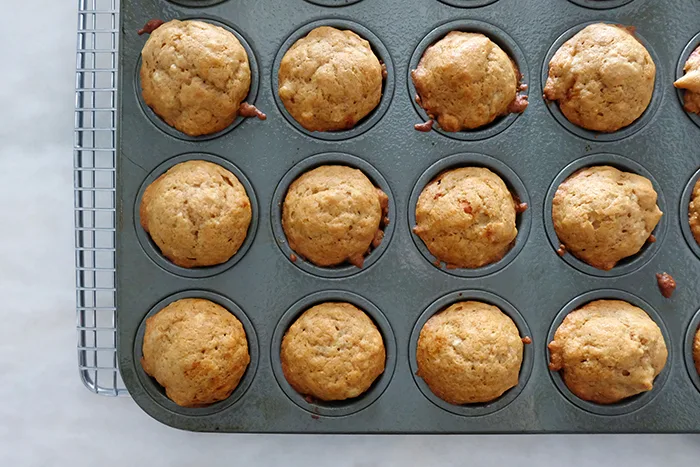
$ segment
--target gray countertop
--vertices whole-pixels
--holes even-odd
[[[435,464],[448,465],[514,463],[569,465],[677,465],[695,463],[700,453],[700,436],[378,436],[222,435],[187,433],[166,427],[148,417],[128,398],[97,397],[83,388],[77,373],[74,284],[72,163],[76,8],[75,0],[36,0],[32,2],[16,2],[0,16],[0,54],[4,72],[0,76],[0,240],[0,295],[3,299],[0,342],[0,466],[121,465],[291,465],[382,466]]]

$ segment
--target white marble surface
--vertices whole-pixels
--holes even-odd
[[[0,55],[3,71],[0,75],[0,291],[2,302],[0,332],[0,466],[53,466],[124,465],[178,466],[289,465],[381,466],[439,464],[444,466],[489,463],[496,466],[508,462],[536,465],[694,465],[700,454],[700,436],[280,436],[195,434],[174,430],[149,419],[129,398],[105,398],[90,394],[80,383],[76,366],[74,302],[72,179],[73,78],[76,13],[75,0],[2,1],[12,5],[0,15]]]

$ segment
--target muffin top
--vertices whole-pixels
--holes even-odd
[[[324,25],[313,30],[306,36],[295,42],[285,54],[281,62],[278,76],[279,96],[287,110],[297,122],[309,131],[333,131],[350,129],[371,112],[381,101],[384,68],[372,50],[369,43],[350,30],[340,30]]]
[[[223,28],[205,22],[190,20],[184,21],[172,20],[162,25],[152,32],[143,49],[140,76],[143,98],[146,104],[169,125],[190,136],[206,135],[223,130],[235,120],[239,107],[248,94],[251,82],[251,74],[247,53],[235,35]]]
[[[696,242],[700,245],[700,179],[695,184],[691,195],[691,199],[689,204],[688,213],[690,228]]]
[[[621,300],[596,300],[570,313],[556,331],[553,341],[549,344],[550,356],[550,371],[561,371],[565,384],[578,398],[601,404],[611,404],[642,392],[651,390],[655,379],[665,366],[668,354],[664,339],[658,325],[641,309]]]
[[[568,120],[585,129],[602,132],[614,132],[631,124],[641,116],[651,101],[655,83],[656,67],[645,47],[634,37],[632,28],[608,24],[598,23],[586,27],[561,46],[549,63],[549,74],[544,91],[545,98],[551,101],[558,101],[559,107]]]
[[[565,246],[567,251],[588,264],[602,270],[610,270],[622,259],[638,253],[647,241],[663,214],[657,206],[657,194],[649,180],[643,176],[621,171],[611,166],[594,166],[579,170],[566,179],[558,188],[553,200],[552,213],[554,228],[559,239]]]
[[[350,303],[338,302],[328,302],[314,306],[303,313],[288,329],[282,341],[280,355],[283,372],[290,385],[300,394],[326,401],[343,400],[356,397],[368,390],[376,378],[383,373],[385,366],[385,349],[382,336],[373,322],[365,313]]]
[[[207,161],[193,160],[177,164],[150,184],[144,192],[140,206],[141,225],[161,250],[164,256],[177,265],[186,268],[210,266],[226,262],[236,253],[245,240],[252,216],[251,203],[243,186],[233,174],[219,165]]]
[[[282,215],[282,224],[289,246],[295,253],[321,267],[334,266],[348,262],[360,268],[363,264],[364,258],[372,246],[377,248],[383,237],[382,224],[388,204],[388,197],[371,182],[360,170],[341,165],[325,165],[304,173],[290,185],[283,204]]]
[[[673,83],[675,87],[685,90],[684,97],[684,107],[686,111],[694,113],[700,114],[700,46],[692,52],[684,66],[685,75]]]
[[[426,245],[432,255],[450,267],[469,268],[478,268],[500,260],[510,250],[517,235],[515,202],[503,180],[489,169],[477,167],[464,167],[446,171],[439,175],[423,189],[416,206],[416,224],[414,231]]]
[[[418,376],[422,378],[436,396],[452,404],[482,403],[491,401],[499,397],[507,390],[517,385],[523,356],[523,344],[517,328],[511,319],[495,306],[475,301],[464,301],[452,305],[431,317],[422,328],[417,345]]]
[[[246,334],[240,321],[227,310],[217,304],[205,299],[187,298],[173,302],[151,317],[147,318],[142,350],[143,354],[141,363],[145,372],[156,379],[165,389],[167,396],[178,405],[185,407],[198,407],[226,399],[238,385],[250,361]]]
[[[418,94],[418,101],[431,118],[436,118],[441,128],[446,131],[451,132],[479,128],[508,113],[524,111],[527,104],[526,98],[518,98],[520,74],[512,60],[502,49],[483,34],[453,31],[426,50],[416,70],[411,71],[411,75]]]

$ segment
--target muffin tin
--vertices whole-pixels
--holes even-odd
[[[692,237],[687,238],[687,190],[698,177],[700,129],[686,113],[672,82],[700,31],[697,0],[677,0],[672,7],[654,0],[540,0],[523,5],[519,0],[312,0],[258,0],[121,2],[118,150],[117,262],[118,352],[121,375],[134,400],[151,416],[171,426],[196,431],[334,433],[700,432],[700,381],[689,353],[700,316],[700,295],[695,284],[700,262]],[[152,18],[173,19],[195,18],[221,23],[242,37],[256,63],[250,101],[269,116],[266,121],[248,119],[211,137],[187,138],[168,128],[141,103],[138,75],[140,51],[146,39],[135,32]],[[599,21],[634,25],[657,62],[657,83],[652,104],[635,128],[611,136],[576,132],[555,117],[558,109],[541,98],[546,67],[555,43],[588,23]],[[546,346],[566,310],[596,298],[619,298],[641,305],[663,329],[670,359],[651,392],[608,406],[588,404],[569,393],[557,373],[549,372]],[[177,162],[190,159],[214,160],[234,172],[245,186],[253,204],[253,218],[245,246],[224,266],[187,271],[169,264],[140,228],[137,207],[146,184]],[[457,29],[480,30],[502,44],[526,73],[530,104],[524,114],[493,122],[498,131],[454,135],[416,132],[412,125],[422,122],[408,74],[424,48],[446,31],[449,22]],[[563,172],[593,162],[650,174],[665,214],[656,230],[657,242],[606,275],[577,266],[570,256],[559,257],[548,227],[552,195]],[[388,66],[382,103],[357,130],[326,135],[299,130],[276,100],[277,65],[290,39],[313,23],[357,28]],[[168,401],[158,383],[143,373],[139,361],[144,319],[170,302],[186,296],[213,299],[241,318],[248,334],[252,360],[239,388],[226,400],[205,408],[182,408]],[[342,163],[359,167],[390,196],[389,227],[381,247],[371,253],[364,268],[341,267],[320,271],[292,259],[279,225],[280,202],[293,175],[322,162]],[[500,306],[533,341],[526,346],[519,385],[492,403],[466,407],[448,405],[435,398],[415,374],[415,341],[423,323],[435,312],[460,299],[477,299]],[[491,167],[530,208],[520,216],[515,247],[499,264],[474,271],[440,269],[433,264],[421,241],[412,234],[415,200],[423,186],[441,170],[470,164]],[[303,309],[327,300],[347,300],[364,308],[382,332],[387,350],[387,371],[366,394],[352,401],[319,404],[296,395],[279,374],[279,342],[287,326]],[[675,277],[679,287],[671,299],[661,297],[654,274],[665,271]]]

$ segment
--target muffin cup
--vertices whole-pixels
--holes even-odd
[[[521,365],[518,384],[496,399],[490,402],[459,405],[452,404],[441,399],[432,392],[426,382],[417,375],[418,370],[417,357],[417,345],[419,337],[424,325],[432,316],[457,302],[473,300],[496,306],[514,322],[521,337],[533,337],[525,320],[515,307],[502,298],[489,292],[478,290],[460,290],[448,294],[433,302],[420,316],[414,326],[409,343],[409,362],[414,381],[424,396],[434,404],[442,409],[457,415],[466,416],[484,416],[501,410],[517,398],[527,384],[532,371],[534,359],[534,352],[532,348],[535,343],[523,345],[523,359]]]
[[[144,251],[152,261],[165,270],[176,275],[191,278],[204,278],[219,274],[234,266],[245,254],[253,243],[258,228],[259,212],[257,198],[252,185],[243,172],[230,162],[215,155],[203,153],[189,153],[174,157],[159,165],[146,177],[139,190],[134,207],[134,226],[138,240]],[[187,268],[176,265],[164,256],[159,248],[141,225],[140,207],[144,192],[149,185],[173,166],[189,160],[202,160],[214,163],[228,170],[235,175],[243,186],[250,201],[252,214],[251,220],[246,237],[239,249],[229,260],[221,264],[207,267]]]
[[[607,142],[618,141],[633,135],[646,126],[653,118],[660,105],[664,94],[663,89],[667,84],[663,71],[662,62],[648,41],[637,32],[635,32],[635,37],[648,51],[656,66],[656,74],[652,98],[649,104],[641,116],[631,124],[619,130],[609,133],[598,132],[585,129],[569,121],[561,111],[557,101],[544,101],[550,113],[559,124],[571,133],[583,139],[598,142]],[[541,77],[542,95],[549,75],[549,64],[552,58],[563,44],[587,26],[600,23],[611,24],[619,24],[611,21],[589,21],[575,26],[566,31],[555,41],[546,54],[542,68]],[[591,0],[594,4],[598,2]],[[605,1],[599,3],[609,3]]]
[[[602,289],[585,293],[568,302],[556,316],[549,330],[545,344],[544,342],[545,362],[550,363],[550,353],[547,345],[554,340],[555,333],[568,314],[590,302],[602,299],[615,299],[625,301],[645,311],[654,322],[659,326],[668,351],[666,364],[660,374],[655,378],[652,390],[635,395],[613,404],[599,404],[581,399],[568,389],[564,381],[560,371],[549,371],[553,383],[564,397],[570,402],[581,409],[594,414],[612,416],[628,414],[637,410],[650,403],[661,391],[671,371],[673,359],[673,343],[663,320],[652,306],[637,296],[621,290],[611,289]]]
[[[700,46],[700,33],[691,39],[684,49],[680,56],[675,73],[675,80],[679,79],[685,74],[684,69],[685,64],[694,50]],[[684,100],[685,90],[676,88],[676,93],[678,97],[681,107],[688,117],[700,128],[700,115],[685,111],[684,106]]]
[[[700,375],[696,368],[693,353],[693,349],[694,339],[700,325],[700,309],[693,316],[689,324],[685,335],[683,348],[685,364],[690,378],[697,390],[700,391]]]
[[[579,259],[569,252],[560,257],[567,263],[582,272],[593,276],[604,277],[616,277],[631,273],[641,268],[649,262],[660,249],[666,234],[668,213],[664,197],[659,184],[649,172],[638,163],[619,155],[602,153],[583,157],[569,164],[559,173],[550,186],[545,200],[543,217],[547,236],[554,250],[558,250],[562,243],[556,233],[552,217],[553,199],[561,183],[578,170],[593,166],[608,165],[623,171],[637,174],[646,178],[651,182],[658,196],[657,203],[663,214],[659,222],[652,233],[657,240],[652,243],[647,241],[637,254],[622,259],[612,269],[607,271],[599,269]]]
[[[493,3],[498,0],[438,0],[441,2],[450,6],[461,8],[475,8],[485,6]]]
[[[206,141],[218,138],[228,133],[247,119],[239,115],[236,118],[228,127],[218,132],[206,135],[196,136],[190,136],[176,129],[168,124],[162,119],[143,101],[140,71],[142,64],[142,59],[140,54],[135,67],[134,80],[134,89],[142,111],[151,122],[162,131],[171,136],[182,140],[195,142],[200,141]],[[197,16],[199,17],[184,17],[180,20],[196,20],[206,22],[224,28],[235,36],[239,41],[247,53],[251,75],[251,79],[250,88],[247,96],[243,101],[253,105],[257,98],[259,83],[259,73],[257,61],[254,52],[244,36],[243,36],[230,25],[218,19]],[[195,7],[201,4],[195,0],[187,1],[179,0],[182,5]],[[212,5],[221,1],[215,1],[206,3],[206,5]]]
[[[224,411],[234,405],[245,393],[250,386],[257,370],[259,355],[258,341],[254,327],[242,309],[229,299],[210,291],[196,290],[189,290],[174,294],[162,300],[152,307],[146,315],[138,328],[133,346],[134,357],[133,361],[137,376],[146,394],[157,404],[165,409],[180,415],[189,417],[210,415]],[[165,389],[152,377],[145,372],[141,364],[143,342],[146,326],[146,319],[156,314],[168,305],[178,300],[187,298],[199,298],[209,300],[222,306],[235,316],[241,323],[246,334],[250,362],[238,385],[227,399],[202,407],[193,408],[179,406],[165,395]]]
[[[328,278],[342,278],[354,275],[365,271],[378,261],[391,242],[397,217],[394,197],[385,178],[369,163],[355,156],[343,153],[322,153],[307,158],[296,164],[287,172],[279,183],[273,195],[271,207],[271,220],[274,237],[280,249],[288,260],[305,272],[318,276]],[[389,197],[388,216],[390,221],[388,225],[384,226],[384,236],[379,246],[373,249],[365,257],[362,268],[347,264],[329,267],[318,266],[307,260],[290,248],[282,224],[282,207],[290,185],[301,175],[321,165],[343,165],[361,170],[369,179],[374,186],[382,190]]]
[[[632,2],[634,0],[569,0],[570,2],[580,6],[586,8],[597,10],[613,9],[627,4]]]
[[[689,204],[691,200],[693,190],[696,183],[700,178],[700,170],[697,170],[685,186],[680,199],[679,214],[680,225],[682,233],[689,247],[698,258],[700,258],[700,246],[696,241],[690,228],[689,219]]]
[[[449,274],[462,277],[481,277],[500,271],[514,260],[523,248],[529,236],[532,217],[531,213],[532,207],[525,185],[514,171],[504,163],[492,157],[480,154],[470,153],[460,153],[443,158],[429,167],[420,177],[415,184],[408,203],[408,215],[409,229],[415,245],[427,261],[440,270]],[[517,196],[520,201],[528,204],[528,208],[522,213],[516,215],[516,226],[518,231],[515,243],[509,251],[498,261],[479,268],[463,268],[449,269],[445,267],[437,266],[438,260],[429,250],[421,238],[412,231],[417,224],[415,211],[418,200],[425,187],[438,175],[447,170],[471,166],[488,168],[496,174],[501,177],[513,195]]]
[[[516,64],[522,76],[521,82],[529,86],[531,82],[527,62],[524,54],[515,41],[504,31],[490,24],[474,20],[458,20],[441,25],[434,29],[422,39],[415,49],[409,63],[407,80],[409,97],[421,120],[427,122],[430,118],[425,110],[415,99],[418,94],[411,75],[412,71],[416,69],[426,50],[435,43],[452,31],[461,31],[483,34],[499,46]],[[490,138],[504,131],[520,117],[523,113],[511,113],[504,116],[498,117],[492,122],[477,129],[454,132],[447,132],[440,128],[437,122],[433,129],[443,135],[454,139],[466,141],[475,141]],[[528,95],[528,90],[518,91],[518,95]],[[447,3],[457,2],[451,0]],[[473,3],[465,1],[460,3]]]
[[[356,137],[370,130],[384,115],[389,107],[393,97],[395,76],[393,63],[388,50],[377,36],[368,29],[355,22],[339,19],[323,19],[306,24],[289,36],[281,46],[275,58],[271,75],[272,81],[272,91],[277,107],[291,125],[305,135],[325,141],[341,141]],[[368,41],[375,55],[385,65],[387,75],[383,82],[381,99],[378,105],[352,128],[348,130],[321,132],[323,131],[310,131],[303,127],[287,110],[279,95],[279,71],[281,62],[285,54],[294,43],[304,37],[314,29],[322,26],[333,27],[337,29],[353,31],[362,38]]]
[[[395,369],[397,356],[396,341],[389,322],[382,312],[372,303],[368,300],[351,292],[336,290],[329,290],[311,294],[294,303],[284,314],[278,323],[272,336],[271,353],[271,363],[276,380],[287,397],[298,406],[314,415],[329,417],[335,417],[346,416],[360,411],[370,406],[381,396],[390,383]],[[356,306],[370,317],[381,333],[386,353],[385,370],[374,382],[369,389],[358,397],[341,401],[331,401],[309,400],[303,395],[297,392],[287,381],[283,372],[280,357],[281,346],[284,335],[288,329],[299,317],[302,313],[315,305],[328,301],[347,302]]]

